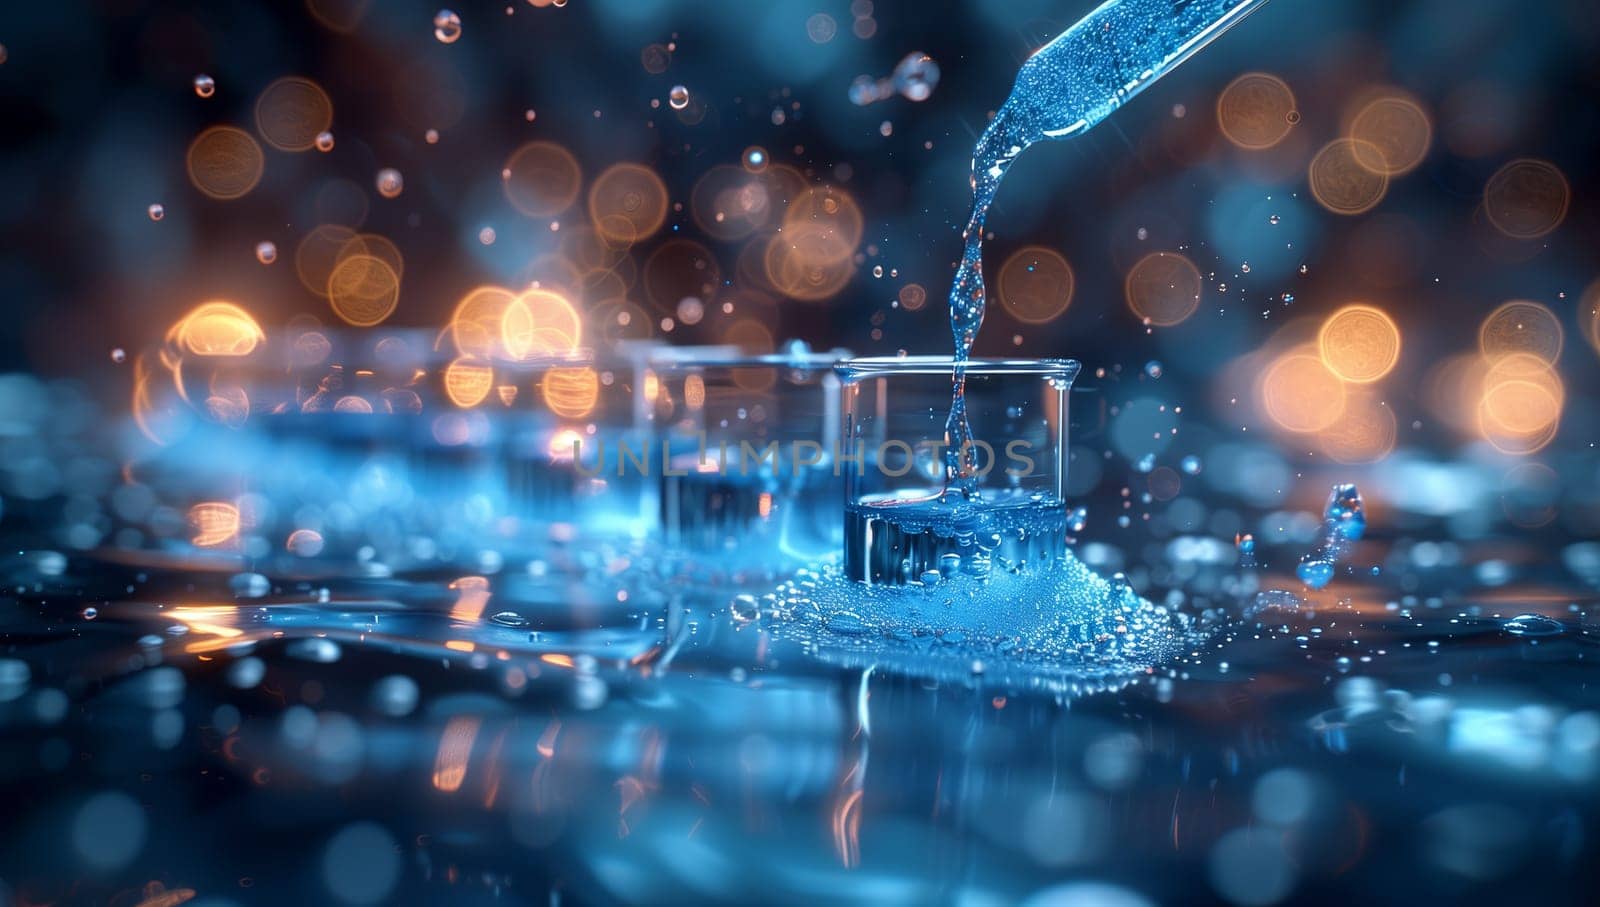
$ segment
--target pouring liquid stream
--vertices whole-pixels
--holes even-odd
[[[966,362],[984,317],[987,299],[982,270],[983,235],[988,213],[1007,168],[1024,151],[1038,141],[1076,136],[1104,120],[1121,105],[1267,1],[1263,0],[1108,0],[1031,56],[1022,66],[1011,93],[978,142],[972,162],[973,207],[963,235],[964,249],[949,299],[954,355],[952,402],[946,426],[945,497],[953,502],[977,495],[972,431],[965,407]]]

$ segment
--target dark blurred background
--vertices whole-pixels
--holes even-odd
[[[0,179],[0,285],[7,319],[0,329],[0,360],[8,370],[82,377],[94,393],[125,406],[131,376],[110,352],[140,349],[202,300],[235,300],[269,327],[337,319],[294,275],[295,247],[320,222],[388,235],[406,260],[399,305],[384,327],[439,326],[473,285],[525,281],[529,262],[563,247],[550,221],[583,222],[584,197],[556,218],[526,218],[507,203],[499,172],[514,149],[534,139],[569,148],[588,187],[612,163],[639,162],[660,175],[673,204],[663,229],[628,250],[625,300],[650,313],[632,326],[676,343],[722,341],[732,322],[754,317],[778,344],[789,337],[871,353],[946,351],[945,298],[969,201],[970,149],[1027,55],[1089,9],[1081,0],[675,2],[670,0],[459,2],[460,38],[445,44],[434,35],[435,4],[354,1],[10,4],[0,16]],[[1592,309],[1583,292],[1594,276],[1597,119],[1594,113],[1600,22],[1587,2],[1275,0],[1083,138],[1037,147],[1012,168],[991,219],[990,277],[1022,245],[1046,246],[1070,261],[1076,281],[1070,307],[1046,324],[1024,324],[997,305],[977,342],[979,353],[1080,357],[1087,366],[1081,384],[1149,381],[1144,363],[1160,361],[1164,394],[1218,438],[1264,422],[1250,398],[1267,353],[1303,339],[1337,306],[1362,299],[1390,313],[1405,340],[1399,365],[1377,389],[1398,420],[1398,445],[1446,457],[1477,440],[1471,418],[1453,419],[1429,388],[1456,380],[1436,366],[1474,348],[1480,320],[1509,298],[1539,301],[1564,325],[1565,409],[1551,449],[1586,450],[1594,434]],[[815,183],[832,183],[858,203],[866,223],[852,278],[828,299],[803,302],[741,284],[740,251],[753,240],[721,241],[702,228],[692,190],[714,167],[736,165],[751,145]],[[315,80],[332,100],[335,147],[327,153],[266,150],[263,178],[244,198],[217,202],[194,189],[185,169],[185,148],[206,127],[227,123],[254,132],[254,104],[265,86],[290,74]],[[1308,191],[1307,164],[1376,91],[1414,98],[1433,131],[1427,155],[1414,171],[1392,180],[1380,205],[1355,217],[1325,211]],[[728,294],[750,291],[763,303],[663,333],[674,302],[651,291],[646,265],[654,249],[685,236],[708,249]],[[1553,232],[1512,239],[1482,215],[1486,183],[1519,157],[1551,163],[1569,191]],[[1143,254],[1179,250],[1205,275],[1200,309],[1180,326],[1147,330],[1125,302],[1124,277]],[[1219,128],[1217,97],[1234,78],[1250,71],[1272,73],[1293,91],[1298,120],[1282,141],[1266,151],[1237,147]],[[929,97],[854,103],[852,82],[889,76],[901,59],[920,50],[941,70]],[[373,180],[387,166],[404,174],[403,194],[383,199]],[[914,282],[927,300],[916,312],[896,303]],[[1316,456],[1296,435],[1280,439],[1290,456]],[[202,73],[215,79],[214,95],[199,98],[192,83]],[[254,249],[275,242],[279,262],[261,266]],[[576,299],[587,318],[608,300]],[[669,100],[679,84],[691,99],[680,111]]]

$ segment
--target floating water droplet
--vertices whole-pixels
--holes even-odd
[[[1325,512],[1324,517],[1330,531],[1345,541],[1357,541],[1364,535],[1366,524],[1363,500],[1355,484],[1340,484],[1333,487]]]
[[[490,622],[503,626],[517,628],[526,627],[530,623],[528,619],[515,611],[506,610],[495,613],[489,618]]]
[[[98,609],[93,606],[88,606],[83,608],[81,614],[85,620],[93,620],[97,618],[98,614]]]
[[[885,120],[880,123],[879,130],[880,135],[884,137],[888,137],[892,135],[893,131],[893,126],[892,122],[888,120]]]
[[[1251,273],[1251,267],[1247,260],[1241,264],[1240,271],[1246,274]]]
[[[1156,360],[1151,360],[1145,364],[1143,371],[1149,377],[1153,379],[1157,379],[1161,378],[1164,372],[1164,368],[1161,362]]]
[[[872,273],[875,278],[882,278],[884,271],[881,265],[877,265],[873,267]]]
[[[689,92],[687,88],[680,84],[672,87],[669,92],[669,105],[674,109],[681,110],[687,108],[689,101]]]
[[[447,9],[440,9],[433,18],[434,34],[439,42],[447,44],[454,43],[461,35],[462,30],[460,18],[454,11]]]
[[[1197,455],[1187,455],[1180,460],[1180,465],[1183,472],[1189,475],[1198,475],[1202,470],[1202,461]]]
[[[1278,214],[1274,214],[1269,217],[1269,224],[1274,225],[1278,225],[1280,222],[1280,218]]]
[[[377,172],[375,180],[376,188],[383,197],[392,199],[400,195],[404,186],[403,175],[395,168],[384,168]]]
[[[496,241],[497,235],[496,231],[492,227],[486,226],[478,232],[478,239],[481,244],[486,246],[491,245]]]
[[[1239,552],[1243,554],[1253,554],[1255,550],[1255,541],[1252,534],[1248,533],[1241,533],[1236,536],[1236,547]]]
[[[215,81],[211,76],[204,74],[194,76],[193,87],[196,95],[202,98],[208,98],[214,95],[215,89]]]
[[[1088,513],[1086,507],[1082,506],[1077,506],[1069,513],[1067,523],[1069,530],[1074,533],[1079,533],[1083,531],[1086,526]]]
[[[112,362],[120,364],[126,361],[126,351],[122,348],[118,347],[113,349],[110,354]]]
[[[148,206],[148,216],[153,221],[159,221],[163,219],[165,213],[163,205],[156,203]]]
[[[1332,562],[1316,557],[1308,556],[1297,565],[1297,576],[1308,587],[1314,589],[1322,589],[1330,582],[1335,573],[1335,567]]]
[[[257,244],[255,252],[256,257],[261,264],[266,265],[272,264],[276,261],[278,253],[276,245],[272,242],[268,241],[264,241]]]
[[[938,64],[929,56],[921,52],[911,52],[896,65],[892,75],[893,85],[901,95],[914,102],[920,102],[928,99],[937,85],[941,74]]]
[[[1307,275],[1309,271],[1308,265],[1304,264],[1299,265],[1298,272],[1302,275]]]
[[[329,131],[322,131],[315,138],[315,147],[322,152],[329,152],[335,147],[335,140],[333,134]]]
[[[1152,472],[1155,466],[1155,457],[1154,453],[1146,453],[1136,462],[1135,466],[1138,472],[1143,473],[1148,473]]]
[[[429,128],[424,135],[424,139],[427,144],[436,144],[439,139],[439,132],[435,129]]]
[[[1281,301],[1286,304],[1292,304],[1296,300],[1294,294],[1287,292],[1281,294]]]
[[[1519,636],[1538,637],[1558,635],[1564,631],[1564,626],[1558,621],[1543,615],[1532,613],[1525,613],[1509,619],[1502,626],[1507,633]]]

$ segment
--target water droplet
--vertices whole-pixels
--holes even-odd
[[[1252,534],[1248,533],[1241,533],[1236,536],[1236,547],[1239,552],[1243,554],[1253,554],[1255,550],[1255,541]]]
[[[1156,360],[1151,360],[1144,365],[1144,373],[1149,377],[1153,379],[1158,379],[1162,377],[1164,370],[1162,363]]]
[[[1135,466],[1138,472],[1143,473],[1150,473],[1155,468],[1155,457],[1154,453],[1146,453],[1136,462]]]
[[[462,30],[460,18],[455,12],[448,9],[440,9],[433,18],[434,34],[437,40],[446,44],[454,43],[461,35]]]
[[[112,362],[120,364],[126,361],[126,351],[122,348],[118,347],[113,349],[110,354]]]
[[[479,231],[478,238],[481,244],[486,246],[491,245],[496,241],[497,235],[496,231],[492,227],[486,226]]]
[[[873,267],[872,273],[875,278],[882,278],[884,271],[881,265],[878,265]]]
[[[514,611],[507,610],[495,613],[490,618],[490,622],[503,626],[517,628],[529,626],[529,619]]]
[[[885,120],[880,123],[879,130],[881,136],[888,137],[892,135],[893,131],[893,126],[892,122],[888,120]]]
[[[1278,225],[1280,222],[1280,218],[1278,214],[1274,214],[1269,217],[1269,224],[1274,225]]]
[[[87,606],[81,611],[82,617],[86,620],[94,620],[98,615],[98,609],[93,606]]]
[[[1506,632],[1518,636],[1540,637],[1557,635],[1564,631],[1564,626],[1558,621],[1540,614],[1526,613],[1514,617],[1506,621],[1503,626]]]
[[[377,173],[375,181],[376,188],[383,197],[392,199],[399,196],[403,190],[404,182],[401,173],[393,168],[383,168]]]
[[[891,77],[895,88],[901,95],[914,102],[925,101],[930,97],[940,78],[940,68],[932,58],[921,52],[912,52],[902,59],[896,66]]]
[[[689,102],[689,92],[687,88],[680,84],[672,87],[669,92],[669,105],[674,109],[681,110],[687,107]]]
[[[1322,589],[1330,582],[1335,573],[1334,563],[1321,558],[1308,556],[1300,562],[1297,568],[1297,576],[1308,587],[1314,589]]]
[[[1086,526],[1088,513],[1086,507],[1082,506],[1077,506],[1069,513],[1067,522],[1069,530],[1074,533],[1082,532]]]
[[[215,93],[215,84],[214,80],[211,76],[204,74],[194,76],[193,85],[196,95],[202,98],[209,98]]]
[[[1324,515],[1329,531],[1345,541],[1357,541],[1363,536],[1366,526],[1363,500],[1355,484],[1340,484],[1333,487]]]
[[[764,149],[758,146],[751,146],[744,151],[743,158],[743,163],[746,170],[757,173],[764,171],[769,163],[768,153]]]
[[[322,152],[329,152],[334,148],[335,142],[333,134],[329,131],[324,131],[315,136],[315,147]]]
[[[1308,265],[1304,264],[1301,264],[1298,269],[1298,272],[1302,275],[1307,275],[1309,271]]]
[[[425,142],[428,144],[436,144],[439,139],[439,132],[435,129],[428,129],[424,135]]]
[[[937,583],[941,580],[942,576],[939,571],[930,569],[923,572],[919,578],[920,582],[925,585],[933,585]]]
[[[1251,273],[1251,268],[1250,264],[1246,261],[1241,264],[1240,271],[1246,274]]]
[[[278,253],[276,245],[270,241],[264,241],[257,244],[255,252],[256,257],[261,264],[266,265],[272,264],[276,261]]]
[[[148,216],[153,221],[159,221],[163,219],[165,213],[163,205],[158,203],[149,205],[148,209]]]
[[[1149,236],[1149,232],[1147,228],[1141,226],[1137,229],[1136,234],[1137,239],[1141,241],[1147,240]]]
[[[1197,455],[1189,455],[1182,458],[1180,465],[1183,472],[1189,475],[1198,475],[1202,470],[1202,461]]]

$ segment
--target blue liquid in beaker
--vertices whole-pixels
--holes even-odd
[[[1004,490],[970,498],[964,495],[931,493],[923,498],[869,496],[846,506],[844,570],[850,579],[877,584],[921,583],[928,586],[958,574],[982,577],[994,571],[1016,572],[1047,568],[1066,550],[1068,520],[1064,503],[1053,495]]]

